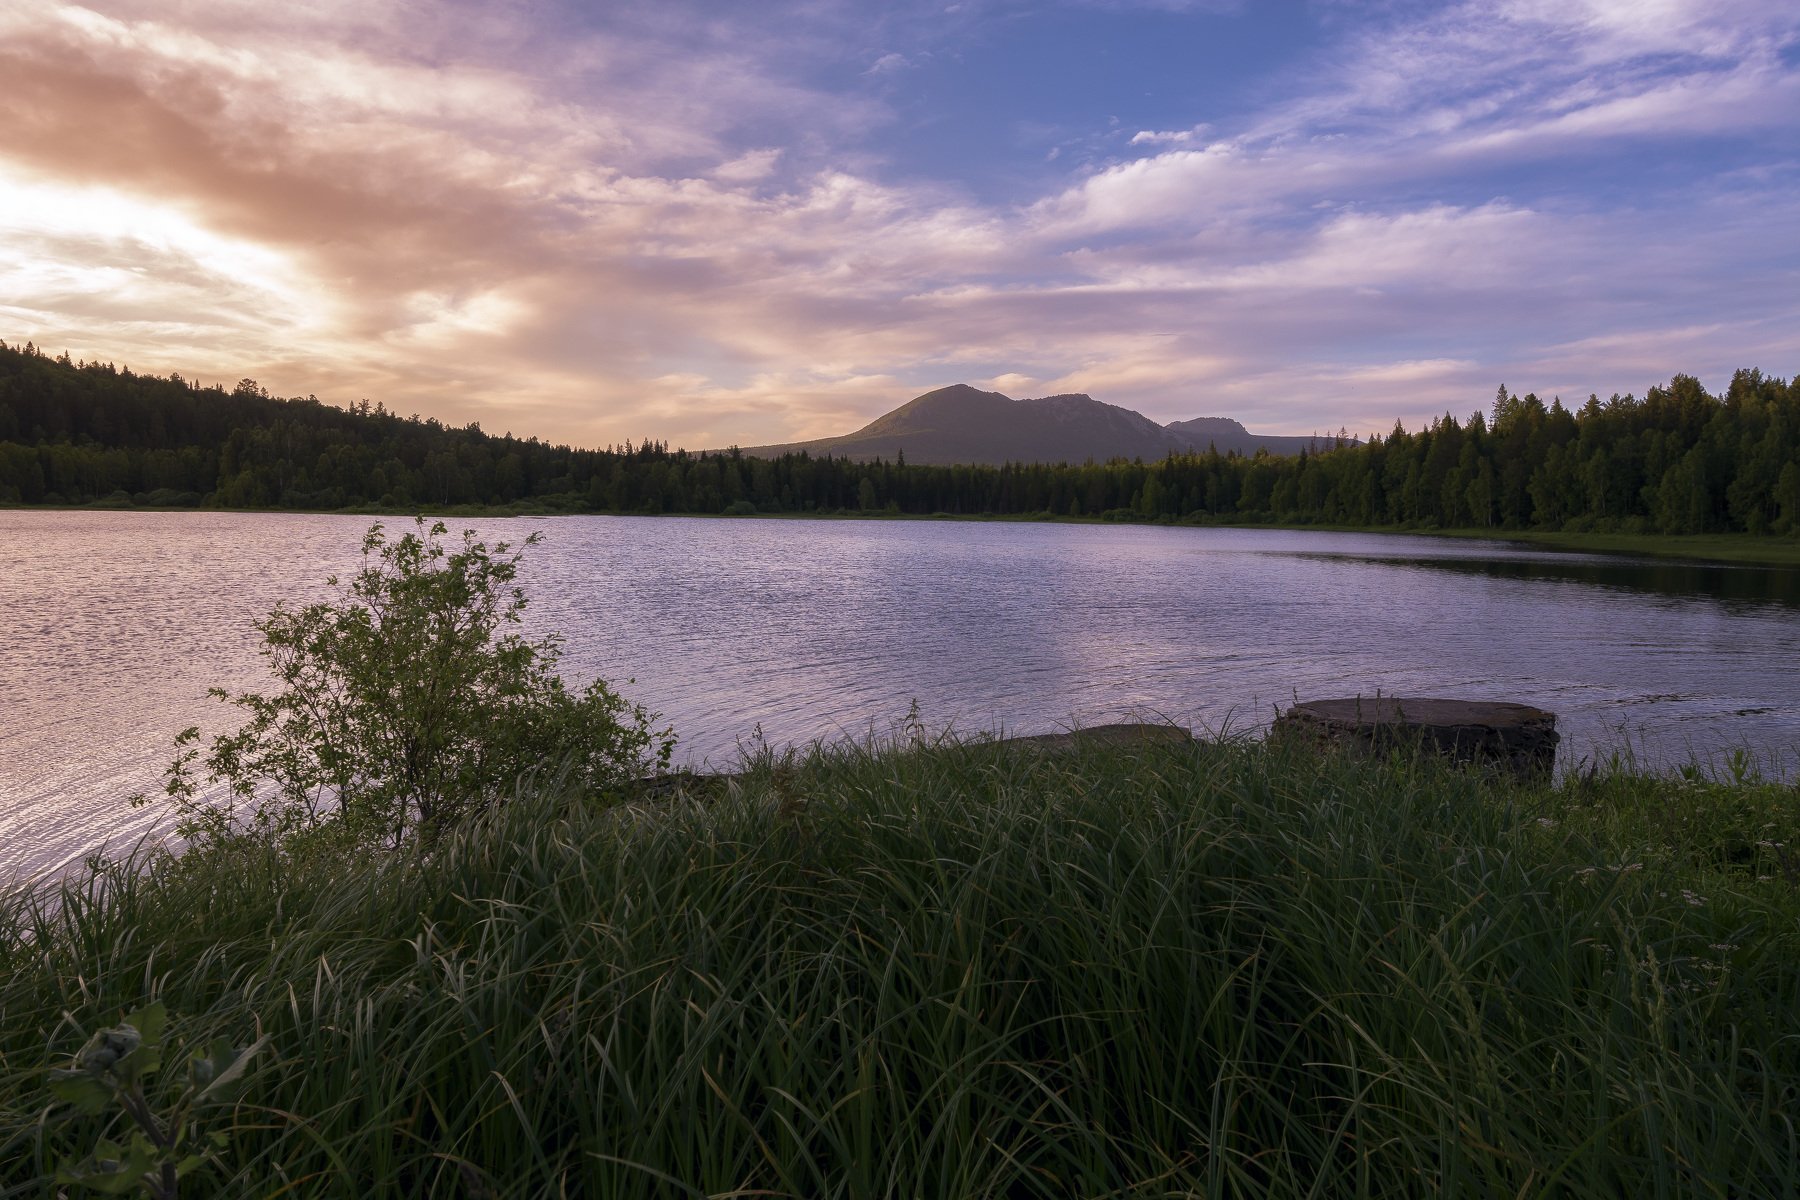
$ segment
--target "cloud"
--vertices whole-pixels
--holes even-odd
[[[974,385],[986,390],[996,391],[1016,399],[1025,398],[1042,394],[1037,380],[1032,376],[1015,372],[1007,372],[985,380],[973,381]]]
[[[1725,11],[1680,3],[1551,5],[1519,0],[1507,5],[1461,4],[1422,22],[1360,32],[1311,86],[1205,146],[1196,144],[1203,129],[1138,132],[1130,144],[1162,148],[1150,157],[1108,165],[1035,206],[1035,214],[1052,232],[1070,236],[1206,220],[1222,210],[1254,210],[1398,184],[1425,186],[1469,173],[1615,148],[1620,140],[1736,134],[1788,126],[1800,100],[1800,76],[1780,51],[1800,38],[1800,16],[1747,0]]]
[[[780,147],[769,147],[748,151],[713,169],[711,173],[712,178],[727,183],[752,183],[766,179],[774,172],[783,152]]]
[[[887,131],[911,118],[893,73],[967,34],[1025,18],[1003,4],[864,6],[817,0],[746,14],[735,6],[414,5],[378,0],[291,6],[110,0],[92,7],[0,8],[0,335],[153,369],[263,384],[591,444],[655,436],[688,446],[767,443],[844,432],[929,387],[968,378],[1016,395],[1079,389],[1167,420],[1222,411],[1268,431],[1382,427],[1483,401],[1495,385],[1612,388],[1682,354],[1689,370],[1747,355],[1771,370],[1794,362],[1797,170],[1783,120],[1800,106],[1791,52],[1800,23],[1782,4],[1593,1],[1402,7],[1337,25],[1326,52],[1262,86],[1239,111],[1174,112],[1125,140],[1129,158],[1066,167],[1043,191],[979,202],[955,178],[897,172],[881,150]],[[1678,168],[1589,193],[1557,181],[1630,140],[1679,165],[1693,140],[1749,146],[1730,175]],[[1098,123],[1087,145],[1117,154],[1122,142]]]
[[[1136,132],[1129,140],[1129,145],[1169,145],[1184,146],[1193,142],[1212,127],[1203,123],[1183,130],[1162,131],[1144,130]]]
[[[1212,15],[1235,13],[1245,9],[1246,0],[1070,0],[1073,6],[1115,12],[1147,11],[1170,13],[1194,13]]]

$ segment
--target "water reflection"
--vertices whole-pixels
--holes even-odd
[[[729,765],[747,737],[784,744],[890,728],[916,703],[929,726],[1030,732],[1156,715],[1194,727],[1256,729],[1292,699],[1382,693],[1518,700],[1557,712],[1569,759],[1627,746],[1652,765],[1748,747],[1767,760],[1789,763],[1800,742],[1800,647],[1795,573],[1524,551],[1510,544],[1298,531],[860,521],[829,522],[576,517],[463,521],[491,540],[546,532],[520,577],[532,599],[525,632],[563,634],[569,683],[603,676],[674,724],[684,763]],[[213,513],[0,512],[9,565],[0,585],[0,877],[55,867],[102,843],[151,831],[161,813],[124,807],[125,796],[155,787],[177,731],[193,723],[217,732],[232,716],[204,698],[209,685],[244,691],[267,683],[251,621],[279,601],[319,596],[325,576],[354,569],[365,517]]]
[[[1598,555],[1564,555],[1478,557],[1463,555],[1435,557],[1358,555],[1305,552],[1304,557],[1428,571],[1443,571],[1501,579],[1568,582],[1587,586],[1722,601],[1781,605],[1800,609],[1800,570]]]

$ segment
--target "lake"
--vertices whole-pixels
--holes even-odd
[[[1659,768],[1744,748],[1791,775],[1800,743],[1800,572],[1547,552],[1500,543],[1391,535],[1054,524],[566,517],[450,521],[494,540],[544,531],[521,576],[532,600],[526,632],[565,635],[564,675],[574,684],[601,675],[675,725],[681,762],[724,767],[758,733],[774,745],[891,731],[913,705],[928,728],[1028,733],[1123,719],[1166,719],[1205,730],[1259,731],[1293,699],[1381,693],[1520,700],[1559,714],[1563,764],[1625,748]],[[324,597],[326,575],[354,571],[369,517],[3,510],[0,521],[0,880],[58,869],[107,842],[117,845],[150,831],[163,813],[126,807],[130,793],[156,789],[176,732],[193,723],[217,732],[231,717],[205,690],[258,688],[265,680],[252,620],[280,601]]]

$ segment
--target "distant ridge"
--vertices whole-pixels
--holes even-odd
[[[1253,434],[1234,418],[1210,416],[1171,423],[1163,428],[1173,437],[1195,450],[1203,452],[1210,446],[1215,447],[1221,454],[1236,453],[1252,456],[1259,448],[1275,455],[1295,455],[1336,446],[1338,439],[1330,436],[1282,435]]]
[[[1118,458],[1155,460],[1174,452],[1204,452],[1211,447],[1222,453],[1291,455],[1336,444],[1331,438],[1252,434],[1238,421],[1223,417],[1201,417],[1162,426],[1135,411],[1098,401],[1083,393],[1015,400],[1001,394],[959,384],[925,393],[852,433],[810,441],[744,448],[746,454],[765,458],[796,452],[861,460],[906,458],[907,462],[925,465],[1000,465],[1008,462],[1078,463]]]

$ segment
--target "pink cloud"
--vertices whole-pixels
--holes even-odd
[[[1656,345],[1631,331],[1695,328],[1696,278],[1756,263],[1800,226],[1778,178],[1696,192],[1678,227],[1664,213],[1432,195],[1434,181],[1636,136],[1767,127],[1797,103],[1795,75],[1770,48],[1792,24],[1771,4],[1732,8],[1742,30],[1689,3],[1476,6],[1364,37],[1345,49],[1343,68],[1234,123],[1139,133],[1127,159],[1080,171],[1021,204],[977,203],[951,182],[888,178],[859,139],[887,116],[879,98],[823,91],[782,68],[783,55],[825,55],[855,14],[823,8],[816,31],[694,30],[648,6],[605,34],[511,7],[116,2],[0,15],[0,70],[7,82],[0,165],[0,337],[212,379],[253,375],[278,392],[381,399],[395,408],[589,444],[653,436],[688,445],[758,444],[842,432],[926,389],[958,378],[1038,380],[1042,391],[1085,390],[1167,421],[1220,410],[1277,433],[1412,420],[1481,402],[1499,380],[1577,379],[1576,354],[1626,373]],[[1792,295],[1761,300],[1770,328],[1712,321],[1712,356],[1795,353],[1774,330],[1795,309]],[[1503,51],[1529,42],[1525,30],[1572,63],[1521,82]],[[1634,56],[1689,48],[1716,57],[1682,75],[1645,74]],[[842,44],[846,61],[873,62],[864,44]]]

